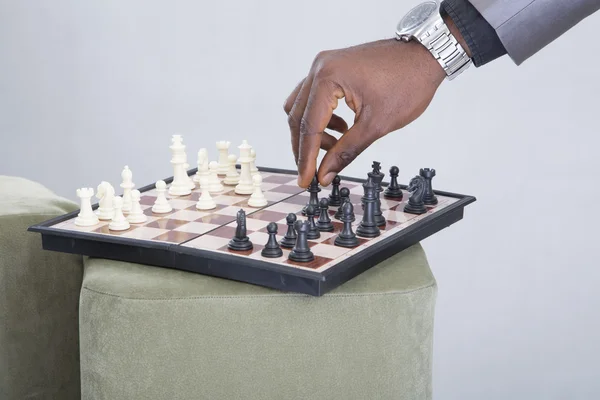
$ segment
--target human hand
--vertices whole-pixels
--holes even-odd
[[[307,188],[317,171],[316,163],[320,148],[327,152],[318,169],[318,180],[323,185],[328,186],[335,176],[376,140],[411,123],[425,111],[446,75],[441,66],[424,46],[415,42],[406,43],[392,39],[378,41],[344,49],[321,52],[315,59],[307,77],[300,82],[285,102],[284,109],[288,116],[294,156],[298,167],[298,186]],[[353,126],[349,129],[347,123],[333,112],[342,98],[355,114]],[[327,128],[342,133],[340,140],[323,131]]]

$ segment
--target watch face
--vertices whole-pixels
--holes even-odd
[[[437,12],[438,6],[435,1],[430,1],[421,4],[416,7],[409,12],[399,23],[397,28],[398,32],[406,32],[411,30],[417,27],[424,22],[430,17],[433,12]]]

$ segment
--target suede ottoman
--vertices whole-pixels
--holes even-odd
[[[315,297],[281,292],[247,284],[173,270],[101,259],[86,259],[80,303],[80,328],[82,399],[122,400],[177,399],[246,400],[322,399],[335,400],[398,399],[415,400],[431,398],[432,342],[436,284],[421,246],[416,245],[382,263],[322,297]]]
[[[43,250],[40,235],[26,230],[30,226],[78,209],[76,204],[57,196],[40,184],[21,178],[0,176],[0,399],[6,400],[39,399],[55,399],[68,400],[80,398],[79,354],[78,343],[78,316],[77,311],[81,286],[83,267],[82,257]]]

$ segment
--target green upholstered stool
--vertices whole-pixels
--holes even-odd
[[[40,184],[21,178],[0,176],[0,400],[43,399],[60,399],[68,400],[80,398],[80,388],[77,310],[83,270],[83,257],[42,250],[40,235],[26,230],[30,226],[75,210],[79,207],[74,203],[57,196]]]
[[[179,271],[100,259],[87,259],[80,303],[80,323],[82,394],[83,399],[139,400],[158,399],[196,400],[203,399],[243,400],[325,399],[329,400],[404,399],[431,399],[432,338],[436,285],[421,246],[416,245],[377,266],[322,297],[286,293],[251,285]]]

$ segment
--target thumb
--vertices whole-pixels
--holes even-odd
[[[320,165],[318,172],[318,180],[324,186],[329,185],[337,174],[341,172],[346,167],[379,137],[375,132],[371,132],[364,121],[357,121],[335,144],[325,155]]]

